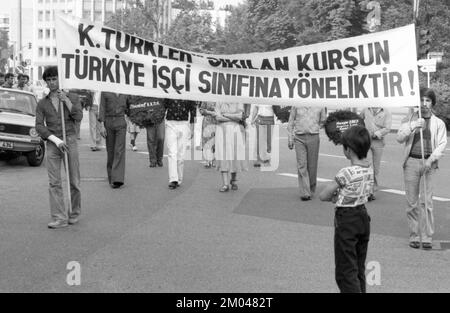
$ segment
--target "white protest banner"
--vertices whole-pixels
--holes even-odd
[[[86,20],[60,15],[56,18],[56,32],[59,74],[62,88],[88,89],[154,97],[203,101],[223,101],[280,105],[340,107],[360,107],[369,106],[386,107],[419,106],[419,93],[414,26],[412,25],[362,36],[268,52],[233,55],[211,55],[181,50],[137,37]]]

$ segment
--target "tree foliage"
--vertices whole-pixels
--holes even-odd
[[[0,30],[0,71],[2,72],[4,68],[7,63],[7,59],[9,56],[9,49],[8,44],[9,38],[8,40],[8,35],[7,31],[3,30]]]
[[[216,37],[212,27],[212,18],[210,14],[206,12],[201,12],[197,9],[189,11],[182,11],[173,21],[168,33],[163,37],[163,42],[167,44],[178,48],[195,52],[211,53],[215,52],[215,45]]]
[[[163,8],[168,0],[148,0],[144,1],[138,0],[132,0],[127,7],[128,8],[119,10],[113,15],[110,18],[106,23],[110,27],[133,34],[148,39],[160,40],[162,35],[161,23],[163,12]]]

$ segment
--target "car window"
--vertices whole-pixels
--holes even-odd
[[[31,95],[25,94],[20,93],[9,90],[0,90],[0,111],[4,110],[7,111],[17,112],[21,112],[25,114],[30,114],[35,115],[36,107],[37,105],[35,97]]]

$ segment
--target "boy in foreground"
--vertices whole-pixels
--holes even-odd
[[[370,234],[370,217],[367,212],[365,205],[372,191],[374,182],[374,171],[366,157],[371,145],[370,135],[366,128],[359,126],[353,126],[343,133],[341,141],[343,145],[344,154],[351,162],[351,166],[342,168],[335,176],[335,181],[331,183],[321,192],[320,197],[321,201],[331,201],[336,203],[335,216],[335,232],[334,241],[335,263],[335,278],[341,293],[366,293],[365,264]]]

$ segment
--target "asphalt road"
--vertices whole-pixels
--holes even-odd
[[[299,200],[297,188],[295,152],[288,150],[284,129],[280,130],[279,149],[279,167],[263,172],[250,167],[249,171],[239,176],[239,191],[222,194],[218,192],[221,183],[219,175],[214,169],[204,169],[200,161],[186,161],[184,186],[174,191],[168,190],[167,160],[162,168],[149,168],[143,133],[138,139],[139,152],[127,151],[127,169],[124,189],[112,190],[106,182],[105,151],[90,152],[87,125],[84,120],[79,150],[82,180],[82,217],[79,224],[60,230],[50,230],[45,227],[49,220],[48,181],[45,166],[34,168],[28,167],[25,160],[0,161],[0,291],[7,292],[269,292],[338,292],[334,280],[333,231],[333,205],[314,199],[307,203]],[[444,241],[450,241],[450,191],[448,187],[450,166],[450,149],[446,152],[435,179],[435,209],[436,229],[434,249],[430,251],[413,250],[408,247],[408,234],[404,204],[402,173],[400,163],[402,147],[395,142],[395,134],[390,134],[387,140],[381,171],[382,191],[377,194],[377,200],[367,205],[373,222],[367,262],[374,261],[380,266],[380,285],[369,286],[367,292],[450,292],[450,253]],[[318,176],[322,179],[319,188],[348,162],[342,156],[341,146],[336,147],[322,134]],[[69,261],[77,261],[81,266],[81,285],[69,286],[66,281]]]

